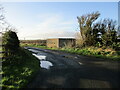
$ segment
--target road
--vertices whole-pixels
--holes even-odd
[[[40,69],[38,73],[34,79],[29,83],[27,87],[30,88],[120,88],[119,83],[119,73],[120,71],[118,67],[120,63],[119,62],[106,59],[102,59],[90,57],[78,55],[66,53],[65,52],[48,50],[35,48],[31,48],[31,49],[40,51],[40,53],[46,55],[46,60],[51,62],[52,64],[53,62],[53,66],[50,67],[50,69],[43,69],[45,68]]]

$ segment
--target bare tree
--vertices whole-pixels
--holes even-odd
[[[97,12],[89,13],[91,14],[82,15],[81,17],[77,17],[80,29],[81,36],[84,43],[84,45],[88,45],[91,44],[91,38],[92,26],[93,22],[100,16],[100,14],[97,10]]]

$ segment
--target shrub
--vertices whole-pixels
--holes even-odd
[[[3,51],[7,52],[3,55],[6,57],[8,57],[15,54],[18,50],[19,46],[19,41],[16,33],[10,30],[8,31],[7,31],[3,34],[2,39]]]
[[[6,53],[3,53],[3,57],[5,57],[4,62],[5,66],[7,64],[15,65],[13,64],[18,64],[19,63],[20,65],[21,60],[20,62],[21,58],[18,53],[20,52],[19,43],[19,42],[16,32],[10,30],[8,31],[7,31],[3,34],[2,39],[3,51]]]
[[[16,62],[17,61],[22,61],[20,65],[18,65],[14,63],[14,65],[8,64],[7,65],[3,63],[2,66],[3,73],[2,76],[2,84],[0,84],[1,87],[2,85],[2,89],[5,90],[15,90],[19,89],[22,90],[23,87],[24,89],[27,85],[33,78],[36,74],[40,68],[39,64],[40,64],[39,60],[35,57],[32,54],[32,53],[27,50],[23,49],[21,49],[18,54],[17,53],[14,57]]]

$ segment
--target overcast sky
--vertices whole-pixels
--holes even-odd
[[[53,37],[74,37],[77,29],[78,31],[79,29],[77,19],[76,17],[79,16],[96,11],[99,11],[101,14],[98,20],[102,19],[103,18],[110,18],[116,20],[118,20],[118,3],[116,2],[8,2],[1,3],[2,4],[5,10],[5,14],[7,21],[18,29],[18,35],[19,39],[41,39]]]

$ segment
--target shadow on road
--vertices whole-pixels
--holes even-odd
[[[119,83],[119,75],[120,71],[118,67],[120,63],[120,62],[117,62],[103,59],[93,58],[82,56],[74,55],[66,53],[54,51],[46,50],[36,49],[34,50],[42,51],[39,53],[46,54],[46,60],[51,62],[54,65],[48,69],[43,69],[45,68],[40,69],[36,77],[29,83],[27,87],[30,88],[120,88]],[[67,56],[68,57],[63,57],[63,56]],[[76,57],[78,58],[73,58]],[[32,49],[34,49],[33,47]]]
[[[93,67],[89,67],[75,68],[70,68],[62,69],[64,68],[60,69],[60,68],[58,69],[53,67],[52,66],[50,70],[48,70],[44,69],[40,70],[38,75],[34,80],[34,81],[29,84],[28,87],[31,88],[117,88],[119,87],[118,83],[119,85],[119,76],[117,71],[115,71],[103,68],[95,67],[97,68]]]

